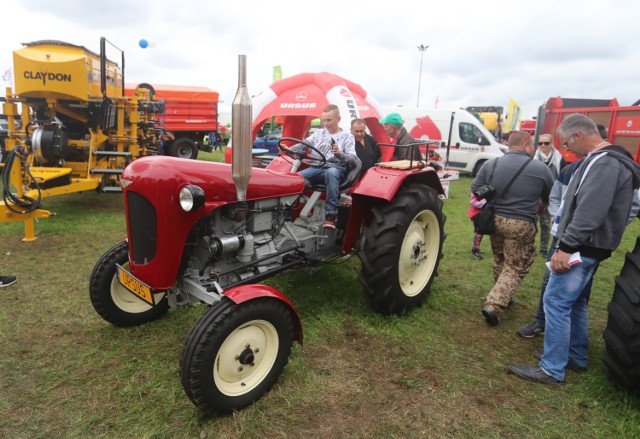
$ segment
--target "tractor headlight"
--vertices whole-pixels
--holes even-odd
[[[182,188],[179,193],[179,202],[182,209],[187,212],[195,211],[204,205],[205,199],[205,194],[203,190],[199,187],[195,185],[189,185]]]

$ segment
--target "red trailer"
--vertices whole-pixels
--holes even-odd
[[[166,108],[165,114],[158,115],[158,128],[163,129],[164,151],[165,155],[193,159],[197,158],[199,149],[211,152],[213,144],[203,145],[203,137],[211,132],[217,132],[219,128],[218,123],[218,111],[219,93],[206,87],[173,85],[150,84],[141,84],[146,88],[152,89],[155,99],[164,101]],[[136,85],[127,83],[125,95],[129,96],[133,94]]]
[[[573,113],[582,113],[606,128],[608,135],[607,141],[622,146],[634,157],[635,161],[640,163],[640,107],[637,102],[631,106],[620,106],[617,99],[604,100],[596,99],[575,99],[556,97],[549,100],[539,108],[536,131],[536,136],[545,133],[553,134],[555,147],[560,148],[559,142],[556,133],[556,129],[566,115]],[[565,159],[570,163],[579,159],[571,151],[560,150]]]
[[[529,133],[533,136],[535,134],[536,126],[536,120],[522,120],[520,123],[520,130]]]

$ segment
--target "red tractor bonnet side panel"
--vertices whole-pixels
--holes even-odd
[[[127,186],[123,189],[127,214],[127,227],[131,253],[131,270],[133,274],[156,290],[165,290],[171,287],[175,281],[183,250],[188,235],[197,220],[219,207],[237,201],[236,189],[231,176],[231,166],[214,162],[196,161],[163,156],[141,158],[133,162],[125,169],[122,178]],[[252,177],[247,189],[247,201],[297,194],[303,190],[304,182],[300,175],[255,168],[252,171]],[[204,206],[196,211],[188,212],[183,211],[179,204],[179,190],[186,185],[195,185],[204,190],[206,199]],[[141,240],[155,244],[155,253],[143,259],[134,253],[136,248],[148,248],[150,245],[137,245]],[[153,209],[138,210],[140,205],[149,206]],[[154,229],[155,237],[150,235]]]

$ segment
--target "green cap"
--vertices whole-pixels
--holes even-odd
[[[390,124],[396,126],[401,126],[403,125],[403,121],[401,116],[397,113],[391,113],[379,121],[380,124]]]

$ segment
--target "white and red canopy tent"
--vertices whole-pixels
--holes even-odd
[[[291,137],[301,139],[306,137],[312,120],[321,117],[323,109],[330,104],[334,104],[338,106],[341,116],[340,127],[346,131],[350,131],[351,119],[360,118],[365,121],[370,132],[379,142],[390,142],[379,121],[384,115],[379,103],[359,85],[332,73],[322,72],[320,73],[303,73],[274,82],[270,87],[253,97],[252,101],[253,111],[252,134],[254,138],[265,122],[277,117],[283,124],[283,137]]]

